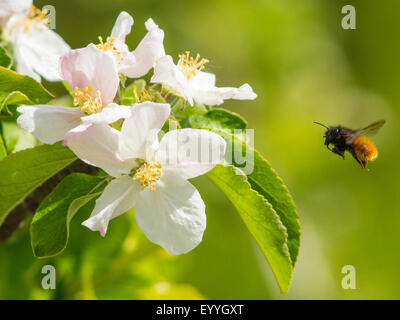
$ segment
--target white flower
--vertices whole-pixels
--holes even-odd
[[[190,57],[190,52],[187,52],[179,56],[179,60],[177,66],[173,62],[172,57],[168,55],[158,59],[156,66],[154,68],[154,74],[150,81],[154,83],[161,83],[173,90],[179,95],[183,96],[192,106],[194,101],[199,104],[211,105],[221,105],[226,99],[249,100],[254,100],[257,96],[248,84],[244,84],[239,88],[225,87],[219,88],[215,86],[216,80],[215,75],[207,72],[200,71],[209,60],[202,58],[197,54],[196,58]]]
[[[148,32],[133,52],[130,52],[128,47],[125,42],[125,38],[131,31],[132,26],[134,22],[132,17],[126,12],[121,12],[117,19],[112,31],[111,36],[107,38],[105,43],[100,36],[100,43],[96,47],[102,50],[112,53],[118,65],[118,71],[130,78],[137,78],[143,76],[148,73],[150,69],[154,66],[158,58],[165,55],[163,44],[164,32],[156,25],[152,19],[148,19],[145,24],[146,28]]]
[[[42,142],[51,144],[64,139],[66,133],[77,126],[82,123],[112,123],[122,118],[130,117],[131,113],[131,107],[118,105],[112,102],[117,92],[119,84],[118,72],[116,64],[113,58],[108,54],[99,50],[92,44],[85,48],[74,50],[71,51],[60,59],[60,72],[63,78],[70,86],[74,91],[74,102],[77,107],[75,108],[45,105],[22,106],[16,109],[21,113],[17,121],[20,127],[31,133]]]
[[[71,49],[58,34],[48,28],[48,20],[45,13],[36,8],[32,4],[32,0],[2,0],[0,3],[0,21],[2,25],[5,39],[11,43],[16,63],[16,68],[17,72],[31,77],[39,81],[41,80],[40,75],[49,81],[59,81],[58,62],[59,58]]]
[[[30,8],[32,4],[32,0],[1,0],[0,3],[0,19],[3,21],[7,19],[14,14],[22,13],[26,11]]]
[[[136,221],[149,240],[163,247],[171,254],[187,253],[200,243],[206,226],[205,205],[195,187],[186,180],[203,174],[212,169],[224,157],[226,142],[219,136],[206,130],[184,129],[171,131],[165,134],[159,143],[157,135],[170,113],[170,105],[147,102],[134,105],[132,116],[124,121],[121,132],[106,125],[98,125],[84,124],[68,133],[65,142],[77,156],[87,163],[100,167],[116,178],[106,188],[98,200],[90,218],[82,224],[94,231],[99,231],[103,237],[107,230],[109,221],[134,207]]]

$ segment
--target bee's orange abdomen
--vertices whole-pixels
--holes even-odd
[[[378,153],[377,149],[373,143],[369,139],[364,136],[359,136],[354,139],[351,145],[353,149],[356,156],[361,160],[367,162],[374,160],[377,157]]]

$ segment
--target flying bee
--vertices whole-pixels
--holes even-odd
[[[385,124],[386,120],[381,120],[371,124],[364,128],[354,130],[339,126],[329,126],[329,127],[317,122],[313,122],[324,127],[327,129],[324,136],[325,140],[325,146],[332,152],[339,155],[344,159],[344,154],[346,150],[350,152],[355,159],[361,166],[361,167],[366,169],[366,164],[369,162],[374,160],[378,155],[377,149],[371,140],[366,137],[375,134]],[[333,147],[329,146],[333,145]]]

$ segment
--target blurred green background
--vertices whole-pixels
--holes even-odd
[[[254,101],[229,101],[223,106],[243,115],[255,131],[255,145],[286,182],[296,202],[302,227],[302,243],[290,290],[282,296],[265,260],[234,209],[222,193],[206,178],[195,179],[193,183],[198,187],[206,203],[208,223],[203,242],[189,254],[173,257],[148,242],[137,227],[131,213],[112,221],[106,239],[81,226],[89,211],[74,218],[69,246],[59,257],[39,261],[33,257],[29,242],[28,223],[5,245],[0,245],[0,299],[29,299],[93,299],[205,298],[216,299],[400,299],[399,249],[400,217],[396,199],[400,196],[399,141],[399,97],[398,81],[400,74],[399,1],[354,0],[350,1],[328,0],[205,0],[201,1],[123,0],[33,1],[39,7],[48,4],[55,6],[57,11],[57,32],[75,49],[108,35],[120,11],[124,10],[134,15],[135,25],[127,41],[133,49],[145,33],[144,23],[150,16],[165,30],[165,50],[174,57],[187,50],[200,54],[210,60],[206,70],[217,74],[218,86],[236,86],[249,82],[260,97]],[[323,147],[323,128],[313,125],[313,121],[358,128],[380,119],[387,119],[387,124],[374,139],[379,148],[380,156],[367,173],[348,155],[346,162]],[[57,270],[57,291],[41,289],[41,268],[46,264],[53,264]],[[348,3],[356,7],[357,30],[343,30],[341,26],[341,8]],[[341,286],[343,265],[354,265],[357,273],[357,290],[344,290]]]

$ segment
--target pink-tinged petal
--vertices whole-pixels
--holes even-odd
[[[64,145],[66,145],[83,161],[91,165],[98,167],[102,169],[112,176],[117,177],[121,175],[130,173],[131,169],[135,164],[133,160],[122,161],[117,154],[120,135],[119,131],[105,124],[99,124],[95,125],[91,124],[83,124],[68,132],[64,141]]]
[[[110,124],[115,122],[121,119],[129,118],[132,113],[132,106],[118,105],[113,103],[105,108],[99,113],[95,113],[81,118],[83,123],[104,124]]]
[[[157,60],[161,57],[165,55],[164,45],[163,47],[164,32],[157,26],[151,18],[145,24],[148,32],[133,52],[136,59],[136,64],[131,66],[130,68],[126,68],[120,71],[128,77],[133,78],[137,78],[146,75],[154,66]]]
[[[77,88],[84,89],[90,86],[93,88],[93,97],[96,96],[97,91],[100,91],[103,104],[106,106],[112,102],[117,92],[119,84],[119,81],[117,65],[111,53],[100,50],[93,44],[90,44],[85,48],[73,50],[61,58],[60,65],[61,73],[62,77],[73,89]]]
[[[156,190],[153,192],[147,188],[143,191],[139,193],[139,197],[135,206],[135,217],[140,228],[145,233],[149,240],[161,246],[171,254],[180,254],[187,253],[198,245],[201,241],[206,225],[205,205],[199,193],[194,186],[180,176],[173,174],[165,174],[156,186]]]
[[[144,102],[144,103],[132,105],[132,116],[124,121],[121,131],[121,140],[119,152],[122,159],[137,158],[146,159],[151,156],[152,150],[158,141],[157,135],[168,118],[170,113],[170,105],[150,102]]]
[[[104,190],[101,196],[97,199],[95,207],[89,219],[88,219],[81,224],[94,231],[100,231],[101,236],[105,236],[108,226],[110,220],[117,217],[131,209],[134,205],[138,194],[140,190],[140,185],[128,176],[123,176],[110,182]]]
[[[81,118],[82,114],[78,109],[74,108],[62,107],[46,105],[34,105],[32,106],[22,106],[16,109],[21,115],[18,117],[17,122],[20,127],[34,135],[39,140],[44,143],[51,144],[63,140],[67,132],[72,129],[81,124]]]
[[[134,21],[131,15],[124,11],[122,11],[119,15],[114,26],[112,30],[111,37],[117,40],[120,40],[124,42],[127,35],[130,34]]]
[[[226,148],[226,141],[220,136],[207,130],[192,129],[188,128],[186,129],[172,130],[165,134],[161,140],[156,156],[156,161],[162,165],[163,171],[177,174],[186,179],[193,178],[204,174],[221,162],[225,154]]]
[[[45,26],[37,22],[33,22],[28,33],[21,30],[14,32],[13,40],[17,68],[17,72],[27,75],[40,80],[40,76],[49,81],[60,81],[61,77],[59,71],[59,63],[60,57],[68,53],[71,49],[59,35]],[[20,29],[24,27],[19,27]]]
[[[150,81],[153,83],[161,83],[172,90],[177,94],[183,97],[188,101],[190,105],[193,105],[193,100],[190,93],[189,88],[189,84],[186,78],[179,68],[174,64],[171,56],[167,55],[159,58],[154,68],[154,74]]]

